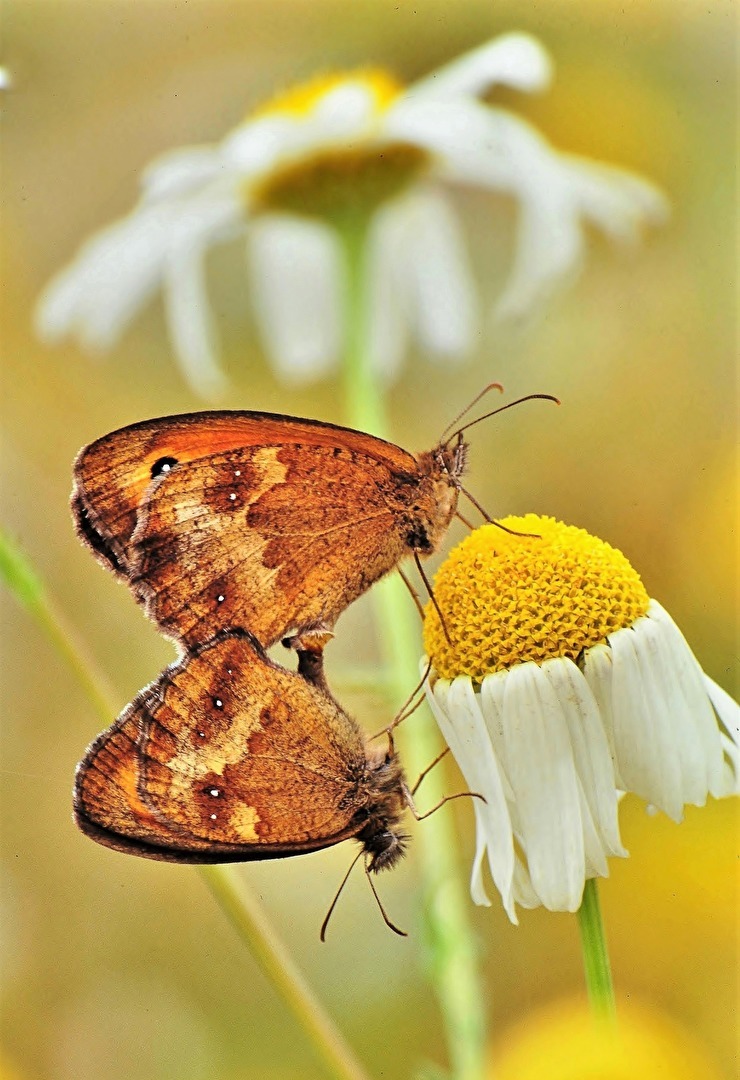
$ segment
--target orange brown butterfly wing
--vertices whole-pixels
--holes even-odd
[[[417,460],[399,447],[364,434],[327,424],[265,414],[216,412],[148,421],[106,436],[83,451],[76,464],[73,503],[81,535],[110,567],[127,579],[154,618],[167,633],[189,644],[205,641],[222,629],[235,625],[247,626],[266,647],[292,629],[301,629],[321,621],[331,624],[342,609],[407,553],[408,512],[413,501],[431,501],[430,479],[420,475]]]
[[[366,754],[361,732],[326,693],[296,674],[272,664],[249,634],[234,632],[217,637],[166,671],[91,748],[77,772],[75,811],[82,830],[106,845],[137,854],[180,862],[214,862],[275,857],[328,846],[356,834],[364,824]]]
[[[291,629],[300,629],[323,622],[330,626],[347,605],[406,554],[403,510],[387,467],[366,456],[336,448],[305,446],[245,448],[174,468],[147,494],[132,541],[131,580],[144,600],[148,612],[165,632],[190,644],[203,641],[229,626],[246,626],[267,648]]]
[[[395,445],[362,433],[325,423],[274,414],[238,411],[205,411],[142,421],[114,431],[83,448],[76,459],[74,470],[73,506],[83,535],[88,541],[95,534],[98,554],[125,575],[128,545],[137,523],[137,514],[158,463],[172,461],[185,463],[242,447],[269,445],[278,446],[304,444],[331,446],[337,445],[370,453],[392,469],[403,472],[415,468],[415,458]]]

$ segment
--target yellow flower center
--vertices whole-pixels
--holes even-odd
[[[305,118],[332,92],[344,86],[358,86],[366,92],[373,105],[373,111],[378,114],[384,111],[403,90],[403,86],[393,75],[381,68],[368,67],[349,72],[336,72],[323,74],[279,93],[256,109],[249,119],[254,119],[283,114],[298,118]]]
[[[529,536],[514,536],[489,523],[473,532],[450,553],[435,577],[433,592],[445,619],[449,642],[431,601],[425,608],[424,645],[438,675],[446,679],[465,674],[479,682],[484,676],[529,661],[541,662],[554,657],[568,657],[575,661],[584,649],[606,640],[607,635],[630,625],[647,611],[649,598],[640,578],[622,553],[582,529],[533,514],[502,519],[503,526]]]
[[[404,190],[429,160],[427,153],[417,146],[387,139],[382,131],[382,116],[405,88],[393,76],[381,69],[369,68],[322,76],[281,93],[254,113],[251,120],[282,115],[297,124],[315,124],[316,140],[298,141],[294,153],[287,152],[285,158],[258,186],[250,188],[252,209],[288,212],[331,221],[340,226],[371,214],[379,205]],[[330,123],[323,135],[322,121],[315,116],[333,92],[355,90],[366,98],[367,108],[364,118],[360,111],[356,130],[332,135]]]

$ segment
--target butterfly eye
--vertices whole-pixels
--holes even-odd
[[[178,460],[172,457],[165,456],[155,461],[151,468],[151,475],[152,479],[156,478],[170,471],[174,466],[178,464]]]

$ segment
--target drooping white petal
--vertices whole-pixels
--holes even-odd
[[[671,719],[667,714],[662,698],[649,669],[643,670],[637,650],[636,635],[632,629],[626,628],[608,636],[613,653],[612,701],[615,743],[620,773],[627,789],[656,805],[676,821],[681,821],[683,814],[683,805],[680,761],[672,738]]]
[[[432,355],[448,361],[463,357],[471,351],[478,320],[476,284],[459,221],[447,197],[430,189],[421,189],[406,199],[410,206],[410,223],[406,261],[414,310],[412,314],[421,347]]]
[[[721,739],[723,750],[723,764],[720,779],[716,791],[712,793],[718,798],[726,797],[740,794],[740,746],[723,733]]]
[[[478,836],[484,835],[491,875],[502,897],[504,907],[512,922],[516,922],[512,890],[514,867],[514,852],[511,825],[498,766],[469,677],[460,677],[451,683],[439,679],[432,690],[427,692],[427,697],[443,736],[450,748],[470,790],[482,794],[486,801],[475,800]],[[483,891],[479,859],[474,865],[473,894],[480,896]]]
[[[610,235],[622,239],[632,235],[639,224],[660,219],[667,205],[655,188],[633,175],[555,151],[534,127],[501,109],[490,108],[470,99],[447,102],[410,99],[397,107],[390,121],[396,132],[435,154],[437,174],[446,179],[512,194],[518,201],[518,223],[512,272],[496,307],[498,317],[520,317],[557,284],[578,269],[585,245],[584,222],[589,221]]]
[[[612,652],[608,645],[598,644],[585,650],[583,662],[583,674],[595,698],[611,755],[616,789],[624,790],[626,786],[622,780],[619,772],[614,740],[614,731],[612,705]]]
[[[300,154],[305,146],[311,145],[311,140],[316,141],[311,130],[306,129],[292,117],[277,115],[259,117],[240,125],[227,135],[220,145],[219,154],[226,169],[246,179],[255,178],[264,178],[268,172],[283,160]]]
[[[550,910],[576,911],[580,903],[585,879],[584,839],[578,783],[568,731],[560,703],[550,684],[537,664],[529,662],[509,670],[505,686],[503,719],[508,777],[514,792],[520,819],[529,872],[534,890]]]
[[[238,228],[240,207],[234,195],[224,191],[219,197],[215,192],[207,197],[189,199],[180,210],[169,237],[163,271],[163,291],[168,328],[175,352],[187,380],[197,393],[209,399],[216,399],[225,393],[228,383],[217,363],[218,341],[207,294],[204,263],[208,247],[231,237]]]
[[[52,280],[41,295],[36,312],[36,330],[43,339],[54,342],[71,333],[77,333],[86,347],[94,350],[109,347],[117,338],[127,322],[154,292],[160,282],[163,259],[167,247],[171,213],[165,208],[152,207],[136,211],[96,234],[82,246],[74,260]]]
[[[549,85],[552,75],[552,65],[548,54],[537,40],[529,35],[517,32],[500,36],[450,62],[413,84],[407,92],[412,95],[446,99],[458,96],[479,96],[495,85],[507,85],[523,91],[541,90]]]
[[[560,154],[559,158],[565,176],[573,191],[574,201],[585,218],[615,241],[633,246],[640,238],[644,224],[660,225],[666,221],[670,212],[668,200],[656,186],[626,170],[574,155]]]
[[[601,843],[608,854],[623,856],[627,854],[621,842],[619,830],[615,781],[609,746],[596,701],[582,673],[572,661],[566,658],[556,658],[542,663],[542,669],[562,706],[570,738],[575,766],[593,822]]]
[[[706,787],[712,795],[720,781],[722,769],[722,755],[720,743],[717,736],[717,724],[710,697],[708,696],[704,673],[685,638],[673,620],[657,601],[651,600],[648,612],[649,620],[659,625],[665,640],[664,652],[670,652],[671,679],[678,689],[694,727],[696,737],[702,746],[706,773]]]
[[[503,705],[508,671],[500,671],[483,677],[480,690],[480,707],[501,773],[504,791],[511,814],[515,814],[515,795],[508,777],[503,720]]]
[[[585,871],[586,878],[596,876],[607,877],[609,873],[606,852],[585,793],[583,784],[579,775],[578,779],[579,801],[583,834]]]
[[[263,338],[280,374],[290,383],[297,384],[320,376],[331,370],[339,357],[341,334],[341,261],[336,238],[328,227],[313,221],[285,214],[265,214],[255,219],[247,233],[248,257],[254,302],[254,314]]]
[[[223,172],[223,162],[216,150],[210,146],[192,146],[171,151],[159,157],[148,165],[141,176],[142,202],[152,202],[181,196],[200,190],[205,185],[219,178]]]
[[[740,748],[740,705],[720,686],[708,676],[704,675],[704,681],[710,700],[730,739],[736,747]]]
[[[542,905],[542,900],[535,891],[527,867],[521,858],[517,854],[515,862],[513,893],[515,903],[527,909],[532,909]]]
[[[682,658],[668,639],[664,628],[655,620],[648,617],[636,621],[633,628],[637,636],[636,649],[644,676],[650,671],[652,684],[660,700],[655,705],[664,709],[669,721],[674,749],[680,765],[682,796],[683,802],[700,806],[705,804],[709,788],[710,763],[707,759],[707,748],[703,739],[701,718],[695,716],[691,706],[682,693],[676,670]],[[713,731],[709,751],[719,764],[721,758],[721,748],[718,729],[712,715]],[[708,700],[704,708],[711,714]]]
[[[216,332],[208,303],[204,269],[204,254],[202,250],[193,249],[180,252],[167,261],[164,277],[164,298],[167,323],[174,350],[186,379],[196,393],[208,399],[216,399],[225,393],[228,383],[217,364],[218,345]]]

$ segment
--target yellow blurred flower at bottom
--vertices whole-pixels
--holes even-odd
[[[560,1002],[531,1013],[511,1030],[498,1046],[489,1074],[497,1080],[649,1080],[722,1080],[719,1071],[709,1059],[706,1051],[696,1039],[652,1006],[621,1002],[618,1007],[618,1019],[615,1024],[595,1019],[586,1002],[581,1000]]]

